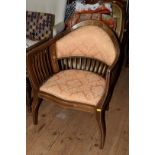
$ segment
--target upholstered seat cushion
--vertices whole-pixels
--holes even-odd
[[[83,103],[85,104],[94,105],[94,106],[98,103],[105,91],[105,87],[106,83],[105,79],[98,75],[94,73],[86,71],[80,70],[64,70],[66,71],[62,71],[56,74],[50,78],[40,87],[40,91],[43,92],[53,95],[64,100],[70,101]]]

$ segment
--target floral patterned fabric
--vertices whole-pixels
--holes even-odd
[[[116,55],[116,53],[114,45],[111,39],[107,33],[102,29],[96,26],[85,26],[80,28],[79,28],[60,39],[56,42],[56,47],[57,57],[60,58],[72,56],[82,56],[94,58],[100,60],[108,65],[110,65],[114,62]]]
[[[38,12],[34,12],[28,11],[26,13],[26,37],[32,40],[40,40],[50,37],[48,36],[52,36],[52,31],[54,23],[54,15],[52,14]]]
[[[45,92],[47,93],[68,101],[84,103],[90,105],[97,105],[97,104],[101,98],[105,91],[106,82],[105,79],[98,75],[94,73],[86,71],[80,70],[66,70],[58,73],[53,76],[48,80],[41,86],[40,91]]]

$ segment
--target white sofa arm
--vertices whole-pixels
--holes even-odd
[[[54,37],[59,33],[63,31],[65,27],[65,23],[63,22],[61,22],[59,23],[55,25],[54,24],[53,31],[53,37]]]

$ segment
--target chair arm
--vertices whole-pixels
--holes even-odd
[[[54,24],[53,31],[53,37],[55,37],[58,33],[62,32],[65,28],[65,23],[63,22],[61,22],[59,23],[55,25]]]
[[[42,43],[45,44],[42,49],[39,47],[43,45],[35,47],[28,52],[27,53],[27,67],[28,77],[31,83],[33,89],[38,90],[41,85],[52,75],[51,61],[50,57],[50,53],[48,43],[46,46],[46,43]]]
[[[121,62],[119,58],[118,61],[114,64],[116,65],[112,65],[114,66],[108,68],[106,74],[106,80],[108,84],[108,88],[109,94],[110,92],[113,93],[114,88],[119,77],[121,69]]]
[[[70,30],[67,30],[60,33],[54,38],[52,38],[46,39],[26,49],[27,59],[27,70],[29,79],[31,83],[33,89],[38,90],[39,88],[43,83],[45,81],[49,78],[48,77],[52,76],[52,74],[58,71],[58,68],[54,68],[57,66],[57,59],[55,63],[55,58],[54,56],[55,50],[53,49],[55,42],[63,36],[70,32]]]
[[[120,74],[121,67],[119,61],[113,66],[108,68],[107,69],[105,77],[106,79],[106,83],[105,92],[103,96],[99,102],[97,106],[98,109],[102,109],[106,108],[106,105],[110,102],[115,86],[117,81]]]

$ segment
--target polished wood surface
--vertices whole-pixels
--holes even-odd
[[[41,106],[39,112],[39,123],[37,126],[33,125],[32,120],[32,113],[27,113],[27,130],[26,135],[27,139],[26,144],[27,142],[26,151],[27,155],[129,155],[129,138],[128,140],[129,132],[129,120],[128,116],[129,111],[128,107],[129,101],[129,85],[128,87],[129,77],[128,68],[123,68],[115,88],[108,113],[106,113],[107,129],[107,135],[105,145],[103,150],[97,149],[100,144],[100,137],[97,123],[94,116],[90,113],[87,113],[79,111],[64,109],[61,108],[55,104],[44,101]]]

